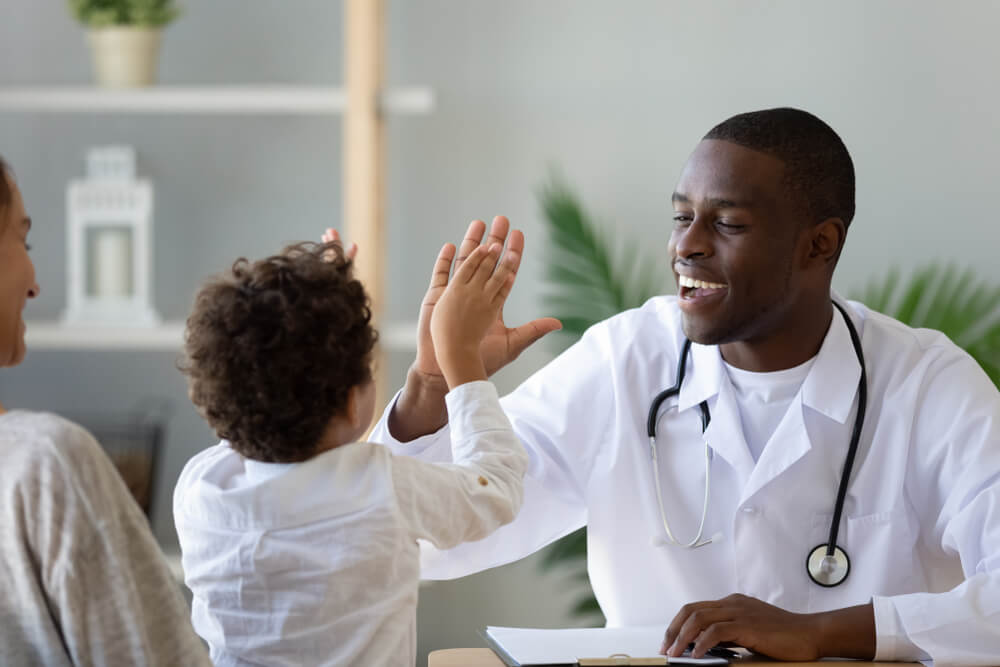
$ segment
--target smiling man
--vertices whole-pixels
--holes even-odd
[[[424,578],[453,578],[518,559],[587,524],[588,568],[596,596],[611,626],[664,625],[663,652],[675,657],[692,641],[696,657],[718,642],[733,642],[779,659],[805,660],[829,656],[906,660],[931,658],[939,665],[993,665],[1000,654],[1000,394],[972,359],[940,333],[911,328],[831,292],[832,276],[854,214],[854,169],[849,153],[836,133],[818,117],[796,109],[773,109],[734,116],[713,128],[695,148],[673,192],[674,224],[665,248],[680,291],[603,321],[501,402],[531,457],[523,508],[517,519],[487,539],[444,552],[425,549],[422,568]],[[443,286],[439,280],[428,291],[423,303],[417,356],[401,392],[371,436],[404,454],[445,461],[449,452],[443,383],[426,323]],[[543,318],[510,330],[499,320],[481,350],[491,373],[559,323]],[[485,224],[473,222],[458,253],[461,259],[484,241]],[[506,240],[509,222],[497,217],[486,243]],[[514,233],[507,248],[520,256],[524,238]]]

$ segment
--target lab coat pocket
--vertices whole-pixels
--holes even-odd
[[[840,586],[825,588],[813,584],[810,593],[810,611],[819,611],[866,603],[875,595],[892,595],[912,592],[920,576],[914,554],[916,534],[904,508],[849,517],[842,523],[837,542],[850,558],[850,574]]]

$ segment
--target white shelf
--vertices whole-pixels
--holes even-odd
[[[85,325],[68,325],[58,322],[28,321],[26,325],[26,341],[29,351],[33,349],[150,350],[180,350],[183,343],[184,322],[167,322],[155,327],[124,327]],[[416,323],[395,323],[380,328],[380,342],[389,350],[414,350],[416,346]]]
[[[17,112],[86,113],[223,114],[269,114],[324,115],[341,113],[346,109],[347,91],[341,87],[299,86],[227,86],[158,86],[130,89],[113,89],[90,86],[8,87],[0,88],[0,111]],[[381,110],[391,113],[421,114],[431,112],[435,104],[433,91],[425,87],[404,87],[385,91],[381,100]]]

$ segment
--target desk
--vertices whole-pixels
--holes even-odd
[[[488,648],[480,648],[470,649],[450,649],[434,651],[428,655],[428,667],[505,667],[504,663]],[[762,658],[739,661],[740,665],[756,664],[761,665],[766,664],[772,667],[828,667],[837,665],[859,667],[863,665],[880,665],[898,667],[904,664],[920,664],[918,663],[897,663],[849,661],[795,662],[779,662]]]

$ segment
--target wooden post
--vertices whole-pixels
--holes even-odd
[[[347,99],[343,122],[343,228],[346,241],[358,243],[359,252],[356,264],[356,276],[362,281],[371,298],[373,315],[377,326],[383,324],[385,243],[384,234],[384,189],[383,122],[379,99],[384,77],[383,47],[384,21],[384,0],[344,0],[345,52],[344,76]],[[381,344],[373,357],[376,386],[376,418],[386,401],[386,356]]]

